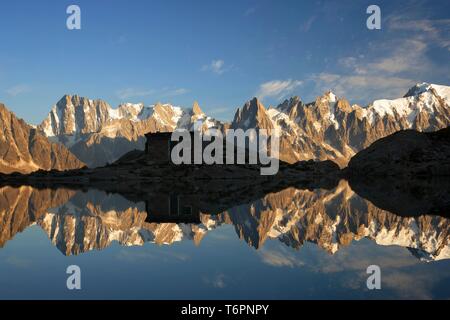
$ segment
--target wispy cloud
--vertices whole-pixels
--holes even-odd
[[[284,250],[277,251],[273,250],[262,249],[259,253],[260,257],[261,257],[263,262],[271,266],[278,267],[300,267],[305,264],[295,256],[289,253]]]
[[[120,99],[125,100],[123,99],[138,98],[147,97],[151,96],[155,97],[164,98],[177,96],[185,94],[189,92],[189,90],[185,88],[166,88],[159,89],[148,89],[128,88],[122,89],[117,91],[116,94]]]
[[[367,69],[376,72],[382,72],[386,74],[396,74],[404,72],[420,71],[427,70],[431,67],[431,63],[426,56],[425,52],[427,49],[427,44],[417,39],[411,38],[398,43],[393,48],[389,46],[389,52],[392,52],[386,56],[372,62],[367,63]]]
[[[389,76],[363,75],[346,75],[330,73],[321,73],[312,76],[311,79],[316,84],[316,93],[319,94],[327,90],[331,90],[339,96],[347,97],[349,100],[370,101],[380,98],[392,98],[399,97],[406,93],[407,89],[413,86],[417,81],[407,78]]]
[[[401,96],[406,93],[407,89],[416,83],[423,81],[426,76],[431,73],[438,73],[437,67],[428,57],[426,53],[428,47],[427,44],[411,36],[408,40],[395,40],[379,44],[373,44],[370,49],[371,54],[367,55],[349,56],[338,59],[337,67],[340,68],[340,72],[328,72],[313,74],[310,78],[315,84],[317,94],[330,89],[340,96],[344,96],[351,100],[365,101],[367,103],[380,98],[393,98]]]
[[[272,97],[276,98],[281,99],[292,93],[296,88],[303,84],[303,81],[289,79],[287,80],[274,80],[261,84],[258,91],[257,90],[256,96],[262,100],[267,97]]]
[[[316,21],[317,17],[318,16],[312,16],[306,20],[300,27],[300,31],[304,32],[308,32],[311,28],[314,22]]]
[[[256,12],[257,8],[255,7],[251,7],[249,8],[244,12],[244,16],[247,17],[254,14]]]
[[[229,116],[233,116],[232,115],[235,111],[235,109],[234,108],[224,107],[215,107],[217,108],[212,108],[208,110],[208,114],[217,119],[225,119]]]
[[[217,274],[211,278],[204,277],[203,280],[203,282],[215,288],[217,288],[221,289],[225,287],[226,287],[226,281],[225,283],[226,278],[225,274],[221,273],[219,273]]]
[[[343,95],[350,100],[356,100],[362,103],[367,103],[380,98],[395,98],[403,95],[414,83],[426,81],[431,78],[449,79],[450,65],[445,63],[438,63],[431,57],[440,50],[445,54],[450,48],[450,19],[434,19],[426,18],[426,8],[422,7],[417,8],[417,2],[414,6],[406,8],[401,12],[395,12],[387,16],[383,25],[385,29],[385,38],[381,41],[372,41],[363,48],[354,48],[355,52],[366,52],[362,55],[346,56],[337,59],[334,70],[320,73],[313,74],[308,80],[312,81],[315,85],[315,94],[319,94],[326,90],[330,89],[339,95]],[[417,19],[417,12],[420,9],[422,19]]]
[[[450,19],[412,19],[407,16],[401,15],[394,15],[387,18],[388,27],[392,30],[411,32],[416,33],[416,37],[420,37],[420,40],[426,42],[435,44],[450,51],[450,39],[448,35],[450,34]]]
[[[32,264],[32,262],[30,260],[15,256],[9,256],[6,260],[7,263],[14,266],[14,267],[21,268],[27,268],[31,266]]]
[[[24,84],[20,84],[18,85],[17,85],[7,89],[6,92],[9,95],[14,97],[22,94],[31,91],[31,89],[28,85]]]
[[[127,261],[132,262],[139,262],[143,260],[167,261],[181,261],[185,262],[190,259],[189,255],[181,253],[169,251],[139,251],[139,250],[131,252],[127,250],[121,250],[115,255],[115,259]]]
[[[189,90],[185,88],[180,88],[176,89],[170,89],[166,90],[164,94],[167,96],[176,96],[183,95],[189,92]]]
[[[220,288],[224,288],[226,286],[225,281],[225,276],[224,274],[220,274],[214,278],[212,283],[214,287]]]
[[[228,112],[234,109],[232,109],[225,107],[221,107],[217,108],[214,108],[210,110],[211,113],[218,114],[222,114]]]
[[[214,60],[210,63],[202,66],[201,70],[204,71],[209,71],[219,75],[223,74],[226,70],[225,68],[225,64],[224,60],[218,59],[219,60]]]
[[[155,93],[155,90],[151,89],[149,90],[145,90],[134,88],[127,88],[116,91],[116,95],[121,99],[125,99],[143,97],[149,96]]]
[[[123,35],[120,35],[116,40],[116,44],[123,44],[127,42],[127,36]]]

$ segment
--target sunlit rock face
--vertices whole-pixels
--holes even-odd
[[[450,123],[450,87],[423,83],[410,88],[404,97],[392,100],[384,99],[377,100],[365,107],[352,104],[343,97],[339,97],[328,91],[311,103],[305,103],[295,96],[274,107],[266,108],[256,97],[237,110],[230,125],[216,120],[206,115],[196,102],[192,108],[183,108],[167,104],[158,104],[146,106],[141,103],[124,103],[115,108],[101,100],[93,100],[75,95],[66,95],[53,107],[45,120],[37,127],[38,131],[53,141],[61,143],[86,164],[91,167],[98,167],[113,162],[129,151],[136,149],[144,150],[144,134],[150,132],[171,132],[178,128],[190,129],[200,121],[202,129],[215,128],[223,130],[229,126],[233,129],[265,129],[270,133],[276,132],[280,138],[280,159],[290,164],[302,160],[332,160],[344,168],[354,154],[369,146],[375,141],[400,130],[411,129],[419,131],[434,131],[447,127]]]
[[[81,168],[85,165],[62,145],[50,142],[44,135],[21,119],[17,118],[15,114],[8,110],[4,105],[0,103],[0,173],[11,173],[15,172],[28,173],[39,170],[65,170]]]
[[[143,150],[145,142],[144,134],[151,132],[171,132],[178,128],[191,129],[197,121],[201,120],[206,126],[220,128],[222,124],[204,114],[197,102],[190,110],[168,104],[157,104],[149,106],[142,104],[125,103],[113,108],[103,100],[95,100],[75,95],[66,95],[53,106],[46,119],[38,126],[38,130],[53,141],[63,144],[90,167],[97,167],[113,162],[128,152],[136,149]]]
[[[333,160],[344,168],[352,156],[370,145],[375,141],[400,130],[411,129],[419,131],[434,131],[450,126],[450,87],[438,85],[422,83],[411,88],[404,97],[392,100],[385,99],[377,100],[366,107],[351,104],[344,98],[340,98],[331,92],[326,93],[311,103],[303,103],[299,97],[292,97],[276,107],[265,108],[257,99],[245,104],[236,114],[231,127],[245,129],[252,127],[270,130],[277,129],[280,134],[280,159],[287,162],[291,163],[301,160]]]

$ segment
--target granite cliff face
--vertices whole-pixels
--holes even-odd
[[[366,107],[351,104],[344,98],[339,98],[330,91],[310,103],[304,104],[299,97],[293,97],[277,106],[266,109],[256,97],[237,110],[230,126],[207,116],[196,102],[190,110],[166,104],[149,105],[125,103],[114,109],[102,100],[92,100],[76,96],[65,96],[54,106],[46,119],[37,128],[53,141],[62,143],[80,159],[92,167],[101,166],[114,161],[131,150],[144,148],[144,134],[148,132],[170,132],[178,128],[193,129],[195,123],[202,122],[202,130],[209,128],[217,128],[223,130],[229,127],[233,129],[266,129],[269,133],[276,132],[280,138],[280,159],[290,164],[302,160],[333,160],[342,167],[346,166],[351,157],[377,140],[400,130],[411,129],[419,131],[435,131],[450,125],[450,87],[423,83],[411,88],[404,97],[393,100],[377,100]]]
[[[256,98],[255,98],[250,101],[246,102],[244,106],[236,111],[231,127],[233,129],[237,129],[239,128],[244,130],[251,129],[265,129],[270,134],[274,128],[272,121],[261,102]]]
[[[150,132],[170,132],[178,128],[185,128],[190,129],[196,121],[200,120],[211,127],[219,123],[204,114],[197,103],[189,110],[167,104],[158,104],[146,107],[142,104],[134,104],[128,103],[120,105],[115,109],[102,100],[92,100],[84,97],[65,95],[52,109],[46,119],[38,126],[38,130],[47,136],[50,140],[63,144],[80,159],[90,167],[97,167],[113,162],[129,151],[136,149],[143,150],[145,141],[144,134]]]
[[[80,168],[85,165],[80,161],[63,146],[59,144],[52,143],[43,135],[37,130],[29,125],[23,120],[18,118],[2,104],[0,104],[0,173],[10,173],[14,172],[29,173],[40,169],[47,170],[55,169],[58,170],[66,170]]]
[[[280,134],[280,159],[287,162],[291,163],[301,160],[332,160],[338,163],[341,167],[345,167],[352,156],[370,145],[377,140],[400,130],[411,129],[419,131],[434,131],[447,127],[450,123],[450,87],[423,83],[411,88],[404,97],[393,100],[378,100],[366,107],[351,104],[344,98],[339,98],[331,92],[326,93],[311,103],[304,104],[298,97],[294,97],[277,106],[266,109],[257,99],[252,100],[236,113],[231,127],[238,128],[258,127],[270,130],[277,129]]]

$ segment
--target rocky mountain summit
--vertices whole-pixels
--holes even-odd
[[[196,102],[188,109],[161,103],[148,106],[142,104],[124,103],[113,109],[106,101],[89,99],[75,95],[66,95],[53,106],[47,117],[33,132],[40,132],[36,137],[46,136],[50,141],[65,146],[51,145],[61,151],[45,152],[40,156],[50,158],[44,161],[48,164],[30,162],[27,156],[22,161],[15,160],[11,163],[12,154],[16,151],[4,149],[0,171],[5,172],[19,171],[30,172],[39,169],[65,169],[77,166],[67,149],[81,161],[92,168],[106,165],[115,161],[131,150],[143,150],[145,141],[144,134],[150,132],[171,132],[178,128],[192,130],[195,125],[200,125],[201,130],[216,128],[223,131],[228,128],[237,129],[264,129],[279,136],[280,140],[279,160],[289,163],[305,160],[313,160],[318,161],[331,160],[337,163],[341,168],[346,167],[351,158],[358,152],[368,147],[376,141],[398,131],[411,129],[421,132],[432,132],[450,126],[450,86],[421,83],[408,90],[403,97],[392,100],[377,100],[365,107],[354,104],[328,91],[313,102],[305,103],[298,97],[294,96],[275,107],[265,108],[261,101],[255,98],[245,103],[243,107],[238,109],[231,123],[223,123],[207,116]],[[3,122],[4,132],[10,125]],[[16,139],[15,132],[11,131],[11,139]]]
[[[144,134],[150,132],[171,132],[178,128],[191,129],[197,121],[202,121],[207,127],[220,126],[220,123],[204,114],[199,105],[195,102],[192,109],[186,109],[168,104],[157,104],[149,106],[128,103],[120,105],[115,109],[102,100],[92,100],[84,97],[65,95],[52,109],[46,119],[38,126],[38,130],[44,134],[52,141],[63,144],[75,155],[90,167],[99,167],[113,162],[129,151],[136,149],[143,150],[145,141]]]
[[[419,131],[434,131],[447,127],[450,123],[450,87],[432,84],[421,83],[408,90],[404,97],[392,100],[377,100],[365,107],[353,104],[329,91],[310,103],[304,103],[299,97],[295,96],[274,107],[265,108],[261,101],[255,98],[245,103],[243,107],[238,109],[231,124],[222,123],[206,115],[196,102],[190,110],[168,104],[149,105],[126,103],[114,109],[102,100],[93,100],[76,96],[65,96],[54,106],[46,119],[37,128],[52,140],[63,144],[79,158],[91,167],[101,166],[116,160],[129,151],[144,148],[143,135],[148,132],[169,132],[179,128],[192,129],[195,122],[202,122],[204,130],[211,127],[223,129],[230,127],[234,129],[265,129],[270,133],[276,131],[280,138],[280,159],[290,164],[302,160],[332,160],[344,168],[352,156],[377,140],[400,130],[411,129]]]
[[[81,168],[85,165],[66,149],[63,145],[51,142],[37,130],[29,125],[23,120],[18,118],[2,104],[0,104],[0,172],[7,173],[15,172],[28,173],[41,169],[46,170],[65,170]]]
[[[275,107],[265,108],[256,98],[237,111],[231,127],[246,129],[250,127],[263,128],[270,131],[276,129],[280,136],[280,159],[287,162],[291,163],[301,160],[332,160],[344,168],[354,154],[367,147],[377,140],[398,131],[409,129],[429,132],[441,129],[450,125],[450,87],[423,83],[411,88],[404,97],[392,100],[377,100],[366,107],[351,104],[344,98],[340,98],[331,92],[326,93],[311,103],[303,103],[299,97],[294,97]]]

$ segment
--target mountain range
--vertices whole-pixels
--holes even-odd
[[[196,121],[203,121],[205,125],[221,127],[219,122],[205,115],[196,101],[191,109],[185,109],[167,104],[158,104],[150,106],[128,103],[122,104],[115,109],[102,100],[91,100],[83,97],[66,95],[52,108],[48,116],[37,128],[41,132],[48,137],[50,141],[60,143],[66,146],[73,154],[90,167],[102,166],[113,162],[129,151],[136,149],[143,150],[145,141],[144,134],[150,132],[171,132],[178,128],[191,129]]]
[[[170,132],[178,128],[192,129],[194,124],[201,120],[204,128],[216,128],[223,130],[230,128],[258,128],[276,132],[280,138],[280,159],[291,164],[301,160],[332,160],[344,168],[356,153],[368,147],[375,141],[400,130],[411,129],[428,132],[444,128],[450,125],[450,86],[422,83],[413,87],[402,97],[392,100],[377,100],[364,107],[349,102],[329,91],[312,102],[304,103],[297,95],[276,106],[265,107],[256,97],[236,111],[234,118],[230,123],[224,123],[206,115],[196,102],[191,109],[160,103],[153,105],[126,103],[114,108],[104,101],[66,95],[52,107],[47,117],[35,128],[18,119],[2,105],[0,115],[0,133],[1,153],[0,172],[9,173],[13,171],[28,172],[40,169],[53,169],[64,170],[81,167],[85,164],[89,167],[99,167],[115,161],[128,152],[135,149],[144,149],[144,134],[148,132]]]
[[[423,83],[415,86],[408,91],[404,97],[393,100],[377,100],[366,107],[351,104],[344,98],[339,98],[331,92],[326,93],[311,103],[304,104],[299,97],[294,97],[277,106],[266,109],[256,98],[237,111],[231,126],[235,128],[263,128],[268,130],[277,129],[280,134],[280,159],[291,164],[300,160],[331,160],[337,163],[342,167],[346,166],[352,156],[371,145],[375,141],[400,130],[411,129],[419,131],[434,131],[447,127],[450,123],[450,87]]]

